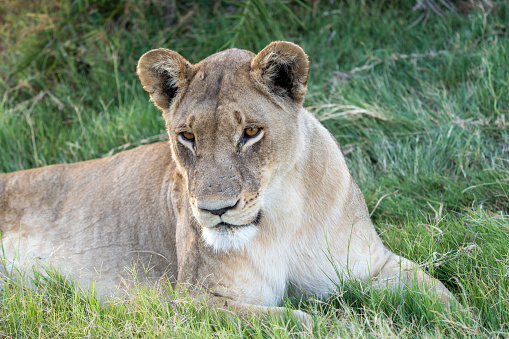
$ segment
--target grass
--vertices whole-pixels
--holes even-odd
[[[250,1],[248,6],[258,6],[240,20],[247,7],[223,2],[187,1],[177,4],[174,24],[166,26],[167,2],[105,1],[46,1],[37,4],[3,1],[0,14],[0,171],[6,172],[59,163],[92,159],[165,138],[162,117],[148,100],[135,75],[136,59],[152,47],[172,48],[194,63],[229,44],[257,51],[274,39],[282,38],[300,44],[312,60],[306,106],[319,117],[342,145],[350,170],[363,191],[377,229],[386,245],[393,251],[421,264],[429,273],[444,282],[470,312],[447,314],[431,296],[415,290],[399,293],[375,290],[358,282],[343,283],[329,300],[289,300],[289,307],[307,310],[315,319],[314,337],[508,337],[509,329],[509,7],[503,0],[462,14],[445,11],[442,17],[430,12],[429,21],[408,28],[421,14],[412,10],[414,1],[370,1],[314,2],[296,5],[281,2]],[[273,337],[306,336],[305,331],[290,317],[241,319],[234,314],[215,314],[199,302],[180,301],[177,313],[156,291],[139,287],[127,297],[103,300],[53,271],[46,274],[27,274],[25,279],[10,277],[0,295],[0,334],[12,337]],[[268,29],[271,20],[278,22],[277,30]],[[288,17],[290,8],[298,19]]]

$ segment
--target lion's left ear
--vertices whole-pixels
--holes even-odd
[[[297,45],[290,42],[280,41],[278,42],[273,42],[267,46],[255,56],[251,63],[251,74],[252,78],[264,87],[271,93],[277,96],[290,98],[300,104],[304,101],[307,87],[307,77],[309,69],[309,63],[308,58],[302,48]]]

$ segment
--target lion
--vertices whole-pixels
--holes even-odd
[[[427,275],[414,263],[390,251],[384,246],[371,221],[363,194],[349,172],[339,144],[321,123],[303,107],[310,61],[301,47],[290,42],[279,41],[270,44],[257,54],[246,50],[230,49],[212,55],[193,65],[176,52],[168,49],[153,49],[141,57],[136,70],[141,82],[153,102],[163,112],[169,141],[139,147],[100,159],[0,174],[0,223],[3,246],[7,262],[58,262],[60,269],[95,279],[98,286],[106,289],[120,282],[127,264],[139,259],[151,269],[146,273],[152,277],[168,277],[174,286],[186,286],[198,296],[205,293],[211,305],[231,308],[242,314],[283,313],[282,302],[286,296],[330,296],[342,277],[359,279],[383,287],[405,285],[411,282],[432,286],[436,294],[446,303],[454,297],[441,282]],[[293,309],[295,317],[308,321],[310,315]]]

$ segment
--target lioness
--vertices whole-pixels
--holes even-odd
[[[231,49],[213,55],[194,65],[175,52],[167,49],[152,50],[142,56],[138,63],[137,72],[143,86],[165,118],[169,141],[140,147],[101,159],[71,164],[56,165],[0,175],[0,223],[3,245],[8,261],[57,260],[62,269],[83,275],[95,273],[104,288],[119,281],[125,266],[138,259],[151,268],[150,274],[156,277],[166,275],[177,285],[195,286],[197,291],[206,290],[212,304],[231,307],[240,312],[279,313],[284,296],[314,295],[328,296],[340,278],[336,272],[384,286],[414,281],[433,286],[442,299],[447,300],[452,294],[438,281],[428,276],[413,263],[385,249],[371,222],[363,195],[351,176],[336,140],[303,106],[309,65],[307,56],[299,46],[289,42],[273,42],[257,54],[245,50]],[[303,312],[293,311],[298,318],[307,318]]]

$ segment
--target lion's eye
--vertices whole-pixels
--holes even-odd
[[[192,142],[195,140],[195,137],[193,133],[188,132],[184,131],[186,132],[181,132],[180,134],[184,140]]]
[[[249,127],[244,130],[245,137],[251,138],[255,137],[260,133],[261,129],[262,128],[256,127]]]

